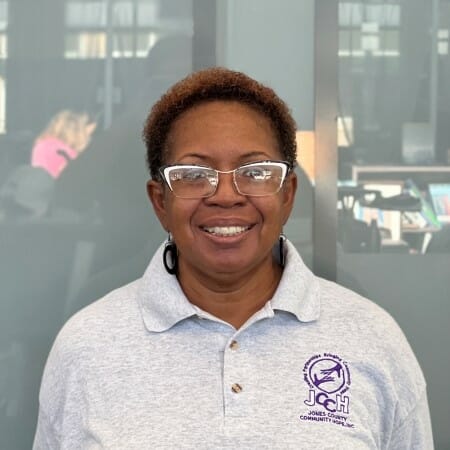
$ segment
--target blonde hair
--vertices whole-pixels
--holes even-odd
[[[80,153],[86,148],[89,143],[92,134],[95,128],[96,124],[89,121],[89,116],[85,113],[78,113],[68,110],[62,110],[55,115],[41,134],[37,137],[36,142],[44,138],[53,137],[59,139],[75,150]]]

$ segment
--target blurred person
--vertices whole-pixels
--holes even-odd
[[[27,165],[22,165],[15,168],[0,187],[0,220],[24,218],[29,219],[40,219],[47,215],[52,200],[54,187],[54,180],[48,172],[40,167],[31,167]]]
[[[68,110],[64,110],[57,113],[51,120],[47,126],[36,139],[32,150],[31,159],[31,165],[34,167],[41,167],[47,171],[53,178],[57,179],[66,168],[70,160],[76,159],[87,147],[96,128],[96,123],[90,122],[87,114],[81,114]]]
[[[40,393],[40,406],[34,449],[87,448],[130,449],[157,448],[233,449],[316,448],[431,449],[433,445],[424,376],[408,343],[395,321],[376,304],[334,283],[315,276],[304,264],[295,247],[282,233],[292,210],[297,187],[295,123],[285,103],[269,88],[241,73],[217,67],[197,72],[177,83],[155,104],[145,124],[144,137],[151,180],[147,183],[147,193],[162,227],[170,235],[154,255],[143,277],[113,292],[74,315],[58,335],[46,365]]]
[[[144,65],[143,81],[137,86],[134,97],[130,99],[129,106],[122,114],[116,116],[109,128],[97,131],[90,144],[89,151],[84,152],[70,164],[56,183],[54,204],[56,208],[70,209],[83,217],[97,216],[103,225],[101,235],[96,242],[94,259],[92,267],[92,276],[108,271],[113,265],[119,265],[142,252],[142,243],[147,241],[150,232],[158,227],[157,220],[152,214],[144,188],[148,177],[146,169],[142,162],[145,157],[145,149],[140,138],[143,120],[151,107],[172,84],[191,72],[192,56],[192,40],[190,36],[174,35],[159,39],[151,48],[146,59],[142,61]],[[131,281],[141,274],[149,260],[144,259],[138,273],[131,269],[122,277]],[[76,303],[82,306],[96,299],[86,292],[85,297]],[[119,286],[116,282],[116,277],[111,277],[108,290]]]

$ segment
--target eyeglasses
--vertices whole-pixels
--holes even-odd
[[[284,161],[259,161],[242,165],[233,170],[225,171],[216,170],[209,167],[197,165],[180,164],[163,166],[159,171],[170,189],[176,197],[187,199],[205,198],[212,196],[216,192],[219,181],[219,174],[233,173],[233,182],[237,191],[242,195],[251,196],[264,196],[276,194],[280,189],[285,178],[291,168],[290,164]]]

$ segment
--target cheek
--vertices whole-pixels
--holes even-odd
[[[168,224],[173,230],[185,228],[186,226],[190,226],[193,217],[198,206],[198,200],[190,200],[173,198],[166,200],[166,207]]]
[[[257,209],[265,225],[272,226],[277,226],[283,222],[283,208],[281,198],[276,197],[272,198],[262,197],[257,199],[254,203],[255,208]]]
[[[275,217],[275,213],[280,213],[283,208],[283,202],[280,193],[276,194],[265,197],[254,197],[254,201],[253,203],[258,210],[266,217],[268,216]]]

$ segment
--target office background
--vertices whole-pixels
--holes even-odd
[[[157,246],[165,238],[147,200],[144,148],[140,138],[142,124],[151,106],[171,83],[195,69],[219,65],[243,71],[274,88],[290,107],[298,124],[300,189],[294,212],[285,230],[315,272],[358,291],[386,308],[402,326],[427,377],[436,449],[450,449],[450,392],[447,375],[450,371],[450,231],[450,58],[449,54],[450,0],[123,0],[0,0],[0,449],[27,449],[31,446],[37,413],[39,384],[45,360],[56,333],[70,315],[111,290],[140,276]],[[36,138],[65,110],[77,115],[84,124],[97,124],[94,133],[81,145],[76,158],[65,156],[64,168],[56,177],[31,167]]]

